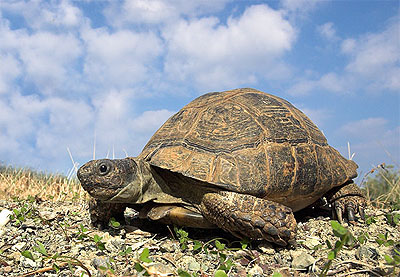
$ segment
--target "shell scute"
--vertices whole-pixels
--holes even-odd
[[[164,124],[152,137],[139,156],[153,165],[200,180],[221,188],[265,198],[287,204],[294,209],[300,209],[333,187],[338,186],[355,177],[357,165],[341,156],[334,148],[330,147],[321,131],[299,110],[284,99],[252,89],[238,89],[230,91],[205,94],[194,100],[169,119]]]

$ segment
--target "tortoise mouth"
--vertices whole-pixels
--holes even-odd
[[[114,189],[106,186],[101,186],[98,184],[94,185],[88,186],[83,186],[84,190],[88,192],[90,195],[96,199],[103,201],[105,201],[109,200],[119,193],[119,190]]]

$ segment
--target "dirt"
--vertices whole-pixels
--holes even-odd
[[[316,211],[308,211],[308,214],[296,215],[298,221],[297,246],[290,248],[284,248],[265,242],[252,242],[247,244],[222,231],[212,230],[179,229],[178,233],[173,227],[137,220],[135,210],[126,211],[126,218],[130,225],[116,226],[100,231],[90,227],[88,208],[86,202],[51,202],[37,200],[21,202],[5,201],[0,202],[1,209],[14,210],[26,215],[19,218],[19,222],[14,218],[0,229],[0,276],[142,276],[146,274],[157,276],[227,276],[271,276],[301,276],[319,276],[328,262],[329,244],[332,248],[340,238],[334,235],[331,223],[331,218],[325,215],[316,215]],[[366,214],[372,216],[367,223],[361,221],[354,225],[343,224],[355,238],[340,250],[332,261],[327,274],[337,276],[398,276],[400,271],[399,266],[390,265],[386,259],[396,255],[395,250],[400,251],[400,226],[388,223],[386,216],[389,210],[366,209]]]

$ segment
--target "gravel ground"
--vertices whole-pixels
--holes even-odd
[[[298,221],[297,246],[291,249],[278,247],[266,242],[239,243],[235,238],[221,231],[185,229],[177,232],[172,227],[136,220],[134,210],[126,211],[126,220],[132,224],[99,231],[90,227],[87,204],[83,202],[53,202],[34,200],[23,202],[0,202],[0,209],[16,210],[20,215],[19,220],[13,219],[0,229],[0,276],[142,276],[146,273],[155,276],[223,276],[248,276],[280,276],[318,276],[328,261],[328,240],[333,247],[339,238],[333,234],[329,216],[317,216],[313,218],[297,214]],[[341,276],[399,276],[400,271],[399,266],[389,265],[385,259],[384,254],[394,258],[395,250],[400,251],[400,224],[387,224],[386,214],[390,211],[370,209],[365,212],[371,216],[369,224],[361,223],[354,225],[343,224],[355,237],[360,239],[341,249],[329,268],[328,275]],[[376,241],[380,235],[381,241]]]

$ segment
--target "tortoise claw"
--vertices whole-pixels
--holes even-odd
[[[339,223],[343,223],[342,213],[342,209],[338,206],[336,206],[335,209],[336,216],[339,222]]]
[[[349,222],[353,222],[355,221],[354,217],[354,213],[355,213],[353,208],[351,207],[347,207],[347,217]]]
[[[365,216],[364,207],[360,207],[359,209],[359,213],[362,220],[365,221]]]

